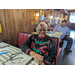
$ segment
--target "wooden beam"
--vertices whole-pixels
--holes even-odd
[[[67,10],[65,9],[64,8],[65,13],[69,14]]]
[[[53,9],[48,9],[50,10],[45,14],[45,18],[52,10]]]
[[[59,13],[69,14],[67,10],[65,9],[60,9]]]

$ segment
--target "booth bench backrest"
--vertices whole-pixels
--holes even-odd
[[[22,44],[33,34],[26,33],[23,33],[19,32],[18,41],[19,48],[21,48]],[[59,39],[55,38],[52,39],[55,41],[55,42],[57,50],[58,52],[59,46]]]
[[[18,41],[19,48],[21,48],[22,44],[33,34],[23,33],[19,32]]]

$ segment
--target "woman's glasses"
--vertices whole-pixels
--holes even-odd
[[[45,33],[46,29],[38,29],[40,32],[43,31],[44,31]]]

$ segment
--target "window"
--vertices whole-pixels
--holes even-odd
[[[75,23],[75,13],[70,13],[70,21],[71,23]]]

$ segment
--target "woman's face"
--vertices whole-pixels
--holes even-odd
[[[44,37],[46,35],[47,27],[48,26],[46,26],[42,24],[41,24],[38,29],[38,34],[40,37]]]

